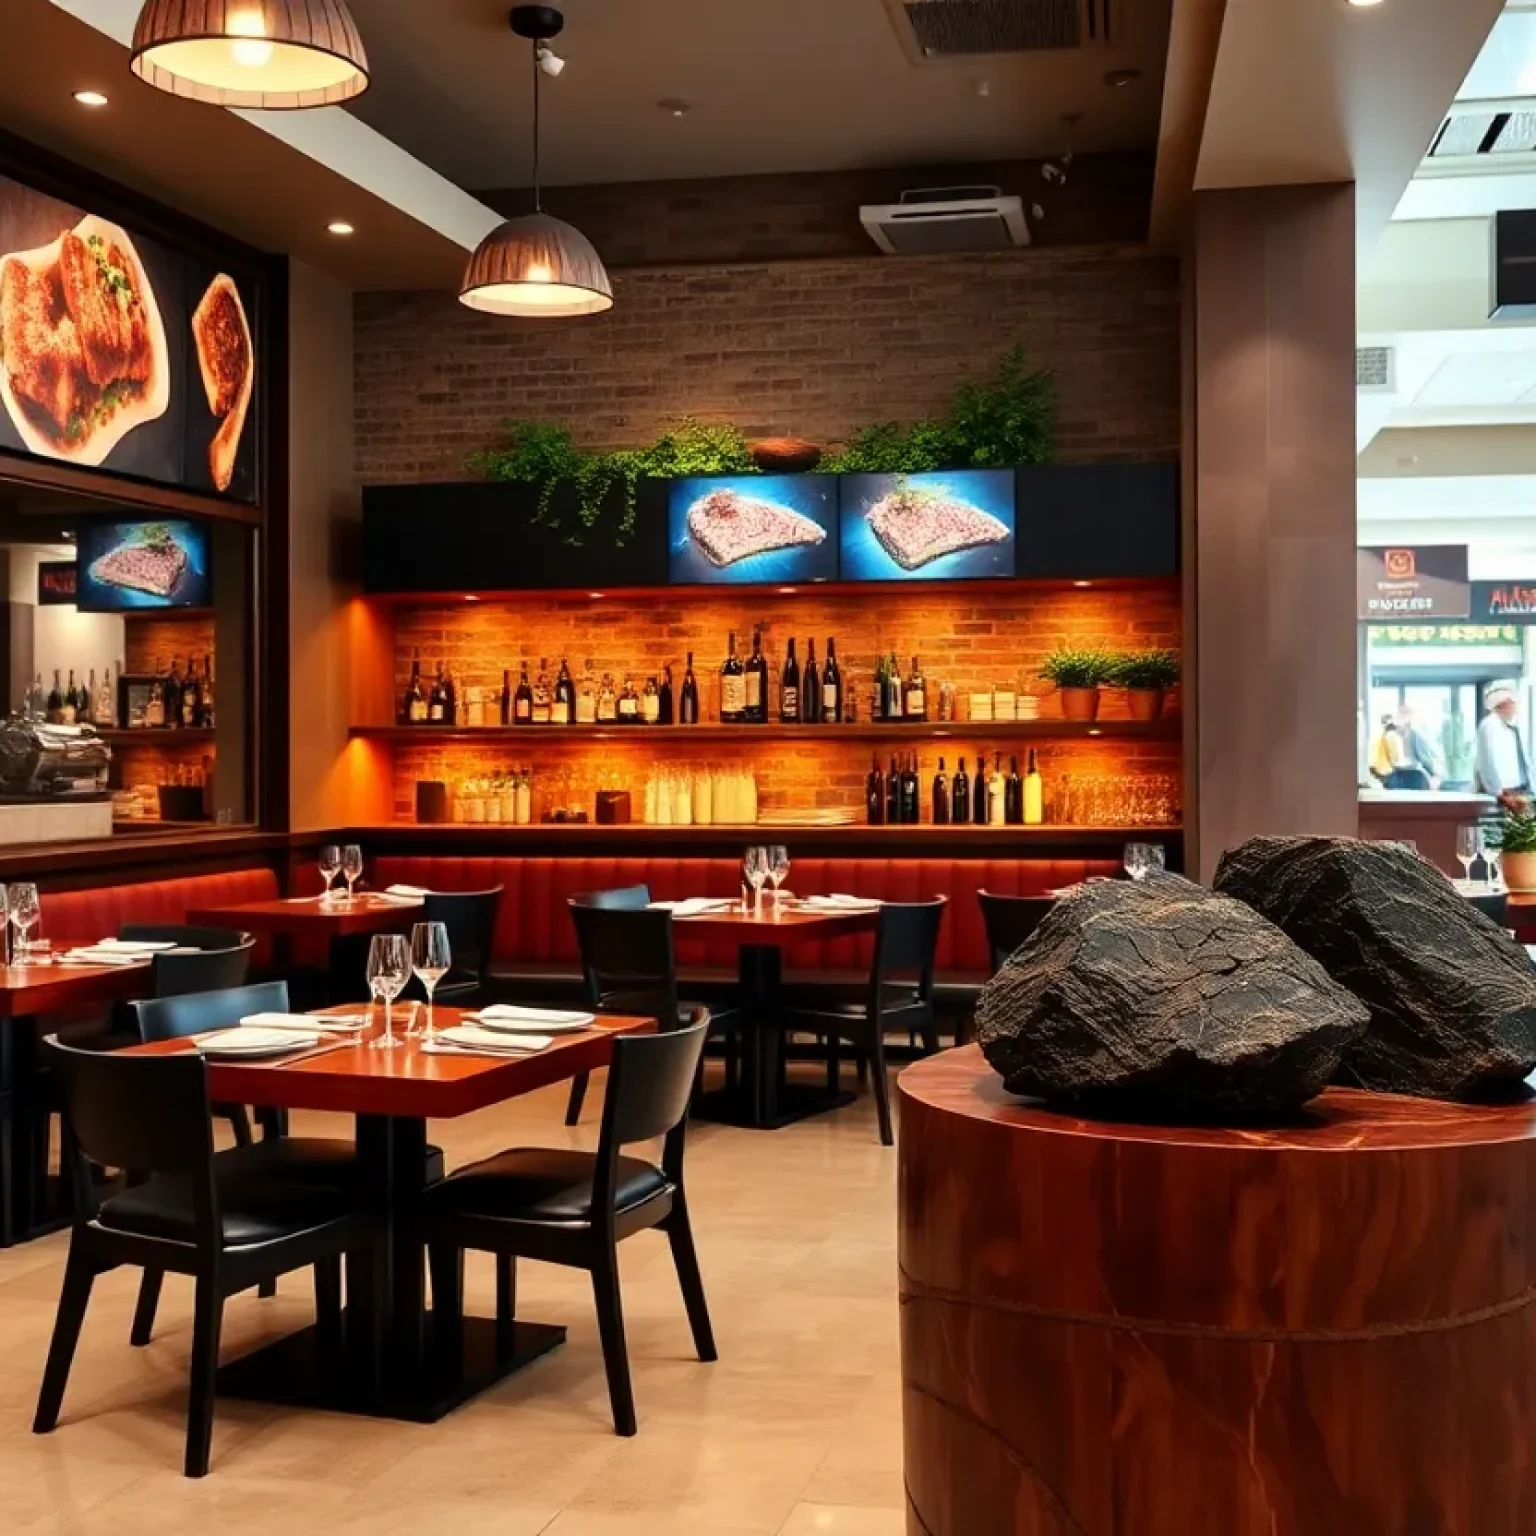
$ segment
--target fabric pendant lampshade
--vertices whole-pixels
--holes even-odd
[[[292,110],[339,104],[360,95],[368,86],[368,63],[360,35],[344,0],[144,0],[131,43],[130,67],[142,80],[166,92],[210,104],[249,109]]]
[[[571,225],[540,212],[506,221],[488,235],[471,256],[460,293],[461,302],[475,310],[500,315],[556,318],[594,314],[607,310],[614,304],[611,282],[599,256],[587,238]]]

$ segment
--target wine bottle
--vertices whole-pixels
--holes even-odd
[[[697,724],[699,720],[699,704],[698,689],[693,662],[693,653],[690,649],[686,655],[686,666],[681,691],[679,717],[680,723],[687,725]]]
[[[675,694],[672,665],[669,663],[664,665],[662,681],[660,686],[659,701],[658,723],[662,725],[672,725],[675,721]]]
[[[504,727],[509,725],[513,722],[514,697],[509,668],[505,668],[503,672],[503,682],[499,700],[499,722]]]
[[[932,785],[932,794],[933,822],[937,825],[949,824],[951,805],[949,784],[945,772],[945,759],[941,756],[938,763],[938,770]]]
[[[633,686],[631,675],[625,674],[623,687],[618,696],[617,703],[617,720],[620,725],[635,725],[641,722],[640,698]]]
[[[751,723],[765,723],[768,718],[768,667],[761,648],[761,626],[755,626],[753,633],[753,647],[751,656],[746,664],[745,679],[745,718]]]
[[[739,723],[746,719],[746,685],[743,665],[737,656],[735,631],[731,631],[729,635],[728,654],[721,668],[721,721],[727,723]]]
[[[883,654],[877,658],[871,701],[871,720],[877,722],[885,720],[887,679],[887,663]]]
[[[660,720],[660,694],[657,679],[654,675],[649,675],[641,699],[641,719],[644,724],[658,724]]]
[[[428,721],[432,724],[446,724],[446,691],[443,662],[437,664],[435,679],[428,698]]]
[[[549,725],[552,720],[552,691],[548,671],[547,658],[541,658],[539,673],[532,690],[531,722],[535,725]]]
[[[518,725],[527,725],[532,723],[533,707],[533,696],[526,659],[521,662],[519,681],[513,695],[511,719],[511,723]]]
[[[902,819],[901,775],[897,765],[896,755],[893,751],[890,755],[886,786],[886,823],[892,825],[900,824]]]
[[[203,724],[206,729],[216,729],[216,715],[214,699],[214,680],[211,653],[205,655],[205,663],[203,697]]]
[[[402,696],[400,714],[401,722],[408,725],[426,722],[428,712],[428,700],[421,678],[420,647],[415,647],[413,656],[410,679]]]
[[[574,722],[575,688],[569,669],[567,658],[562,657],[551,704],[551,723],[558,725],[568,725]]]
[[[444,667],[444,720],[450,727],[459,724],[458,699],[457,686],[450,667]]]
[[[881,825],[885,823],[886,815],[886,787],[877,754],[873,757],[871,768],[867,776],[865,789],[867,821],[871,825]]]
[[[183,681],[178,657],[173,655],[170,671],[165,680],[162,690],[165,717],[164,724],[168,727],[179,727],[181,723],[181,696]]]
[[[1024,818],[1024,782],[1020,775],[1017,755],[1012,755],[1011,760],[1011,770],[1005,784],[1004,805],[1005,822],[1010,825],[1022,825]]]
[[[576,724],[591,725],[596,723],[597,717],[598,686],[593,662],[589,657],[586,661],[582,679],[576,694],[574,719]]]
[[[166,723],[164,684],[158,680],[151,684],[146,704],[144,723],[146,727],[163,728]]]
[[[994,767],[987,784],[988,813],[986,818],[989,825],[1005,825],[1005,782],[1001,770],[1000,751],[995,753]]]
[[[181,723],[184,728],[196,728],[200,726],[202,709],[201,700],[201,686],[195,671],[195,663],[189,658],[188,668],[183,685],[181,703]]]
[[[920,796],[918,762],[918,755],[914,752],[909,755],[908,764],[903,774],[902,785],[902,820],[904,824],[915,825],[920,822]]]
[[[52,688],[48,695],[45,707],[45,719],[48,723],[57,724],[63,723],[63,713],[65,705],[64,694],[61,686],[60,671],[55,668]]]
[[[976,771],[973,790],[973,822],[978,825],[987,825],[988,814],[987,764],[984,751],[978,750],[976,761]]]
[[[958,759],[957,768],[952,783],[952,823],[959,825],[969,824],[971,817],[971,789],[969,777],[966,771],[966,761],[963,757]]]
[[[811,637],[808,641],[808,654],[804,672],[801,696],[802,720],[807,724],[819,724],[822,717],[822,695],[819,673],[815,656],[815,640]]]
[[[904,715],[903,688],[901,671],[896,652],[893,646],[887,663],[885,718],[889,721],[900,721]]]
[[[779,720],[784,723],[797,723],[800,718],[800,669],[796,654],[796,640],[791,636],[787,643],[787,656],[781,676],[779,710]]]
[[[79,696],[72,668],[68,674],[68,685],[64,695],[60,717],[60,722],[69,726],[77,723],[79,708]]]
[[[920,666],[918,657],[913,655],[911,672],[906,683],[903,714],[907,720],[921,723],[926,721],[926,685]]]
[[[617,694],[611,673],[604,673],[597,703],[597,723],[602,724],[616,723],[617,718]]]
[[[836,656],[834,638],[828,636],[826,660],[822,677],[822,718],[824,723],[843,723],[843,689],[841,673]]]
[[[1043,781],[1038,768],[1036,749],[1030,747],[1028,755],[1028,768],[1023,787],[1022,821],[1027,825],[1040,825],[1043,821]]]
[[[116,703],[111,669],[109,664],[104,670],[100,689],[94,691],[94,708],[93,715],[96,725],[112,728],[116,721]]]

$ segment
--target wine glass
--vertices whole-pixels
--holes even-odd
[[[0,885],[0,966],[11,964],[11,947],[8,941],[9,932],[8,915],[8,895],[4,885]]]
[[[1125,845],[1123,856],[1123,866],[1129,878],[1134,881],[1140,881],[1144,876],[1147,868],[1145,858],[1148,845],[1137,843],[1129,843]]]
[[[1501,870],[1502,848],[1484,837],[1481,850],[1488,875],[1489,890],[1497,890],[1502,884]]]
[[[332,885],[335,877],[342,867],[342,857],[340,847],[328,844],[322,847],[319,854],[318,865],[324,884],[321,900],[325,902],[330,900],[332,893]]]
[[[787,847],[780,845],[772,845],[767,850],[768,875],[773,887],[775,911],[778,909],[780,887],[789,872],[790,859]]]
[[[768,865],[767,850],[759,845],[747,848],[743,861],[743,870],[746,880],[752,891],[754,911],[761,911],[761,889],[768,876]]]
[[[14,946],[16,965],[24,966],[29,963],[30,946],[29,935],[31,930],[40,920],[40,908],[36,885],[31,883],[15,883],[9,886],[7,898],[7,916],[15,935]]]
[[[451,952],[447,927],[440,921],[414,923],[411,936],[411,968],[425,990],[427,1000],[425,1034],[429,1040],[435,1037],[434,1005],[433,1000],[435,987],[451,966]]]
[[[347,884],[347,900],[349,904],[355,899],[353,887],[356,881],[361,878],[364,866],[362,851],[358,845],[347,845],[343,848],[340,867]]]
[[[1472,866],[1484,853],[1482,828],[1476,825],[1458,827],[1457,836],[1456,857],[1463,867],[1465,883],[1472,885]]]
[[[384,1032],[369,1043],[372,1049],[393,1049],[405,1043],[394,1037],[392,1023],[392,1003],[408,982],[411,972],[410,948],[405,936],[397,934],[377,934],[372,937],[367,962],[367,979],[371,994],[375,1000],[382,998],[385,1006]]]

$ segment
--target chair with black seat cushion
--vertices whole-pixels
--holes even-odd
[[[155,997],[164,999],[186,994],[204,994],[239,988],[246,984],[256,940],[253,935],[240,935],[238,944],[225,948],[189,949],[157,953],[152,958]]]
[[[672,916],[668,910],[648,910],[649,889],[642,885],[574,896],[568,902],[577,936],[588,1006],[595,1011],[657,1017],[662,1029],[670,1029],[691,1016],[700,1005],[679,999]],[[740,1021],[740,1009],[708,1010],[712,1034],[732,1036]],[[590,1078],[583,1073],[572,1081],[565,1124],[577,1124]],[[734,1054],[728,1054],[728,1071],[735,1075]]]
[[[870,1063],[882,1145],[893,1144],[888,1082],[885,1068],[884,1037],[887,1030],[900,1029],[921,1037],[926,1051],[938,1050],[934,994],[934,976],[938,939],[948,900],[943,897],[920,903],[883,903],[878,916],[871,967],[862,998],[844,1000],[835,988],[818,995],[813,987],[786,994],[785,1005],[773,1021],[783,1030],[820,1034],[826,1039],[828,1092],[836,1092],[839,1081],[839,1041],[849,1041]]]
[[[472,1007],[485,999],[496,922],[504,887],[500,886],[480,892],[428,893],[425,897],[420,920],[442,922],[447,927],[452,964],[448,974],[439,980],[434,995],[435,1002],[457,1007]]]
[[[698,1356],[712,1362],[717,1356],[690,1225],[683,1175],[686,1116],[709,1027],[709,1012],[699,1008],[686,1027],[652,1035],[615,1039],[597,1152],[536,1148],[511,1150],[458,1171],[423,1196],[422,1214],[429,1249],[434,1306],[448,1350],[458,1347],[462,1315],[463,1250],[489,1251],[512,1265],[520,1257],[586,1269],[591,1273],[616,1433],[629,1437],[637,1432],[621,1305],[616,1251],[618,1242],[640,1231],[659,1228],[668,1235]],[[504,1348],[510,1347],[515,1308],[515,1269],[498,1296],[498,1332]],[[665,1136],[660,1166],[622,1155],[624,1146]]]
[[[143,1056],[82,1051],[50,1037],[45,1047],[62,1092],[76,1207],[62,1291],[34,1421],[35,1433],[55,1428],[94,1278],[123,1264],[191,1275],[196,1284],[185,1468],[188,1477],[207,1473],[223,1302],[228,1296],[295,1269],[314,1266],[318,1332],[342,1370],[341,1259],[367,1255],[371,1281],[382,1295],[385,1260],[378,1219],[345,1184],[293,1181],[278,1167],[277,1148],[263,1144],[214,1153],[206,1064],[197,1052]],[[139,1170],[144,1179],[98,1202],[87,1161]],[[378,1361],[380,1339],[359,1340],[368,1362]]]
[[[1007,960],[1036,930],[1055,904],[1055,897],[1012,896],[978,890],[977,896],[983,918],[990,954],[991,969],[994,975]]]

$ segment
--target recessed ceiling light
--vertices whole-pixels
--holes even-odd
[[[102,92],[89,89],[73,92],[73,98],[78,104],[90,108],[100,108],[107,105],[109,98]]]
[[[597,591],[590,591],[588,595],[590,599],[601,599],[604,597],[604,593]]]
[[[1384,2],[1382,0],[1347,0],[1352,7],[1359,8],[1368,8],[1376,6]]]
[[[676,98],[661,99],[657,104],[659,109],[676,118],[681,118],[687,115],[691,109],[691,103],[685,100]]]
[[[1103,77],[1103,84],[1112,89],[1119,89],[1131,85],[1142,78],[1142,70],[1134,68],[1125,68],[1108,71]]]
[[[335,236],[342,237],[349,236],[355,233],[355,228],[351,223],[344,220],[333,220],[327,226],[328,232]]]
[[[1091,581],[1083,579],[1073,580],[1073,586],[1077,588],[1088,588],[1092,585]]]
[[[465,594],[464,601],[468,603],[475,603],[480,601],[480,597],[475,594]]]

